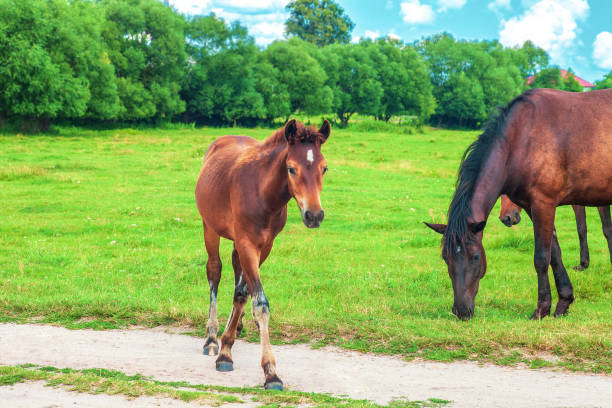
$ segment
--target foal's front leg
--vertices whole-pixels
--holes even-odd
[[[265,380],[264,387],[267,389],[282,390],[284,385],[276,373],[276,363],[271,348],[269,336],[269,322],[270,314],[269,303],[264,293],[259,274],[259,270],[260,262],[264,261],[269,252],[268,246],[259,251],[250,241],[245,241],[240,243],[237,247],[244,276],[248,284],[252,302],[252,314],[259,331],[262,348],[262,355],[261,366],[264,372]]]

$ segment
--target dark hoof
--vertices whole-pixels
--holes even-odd
[[[580,271],[584,271],[588,266],[584,267],[586,266],[581,265],[577,265],[572,268],[575,270]]]
[[[545,317],[550,315],[550,311],[549,307],[548,309],[541,310],[543,309],[537,308],[533,313],[530,319],[533,320],[539,320],[545,318]]]
[[[203,353],[204,355],[213,356],[217,355],[219,351],[219,347],[216,344],[212,343],[208,345],[205,345],[203,349]]]
[[[233,362],[229,361],[217,361],[216,364],[216,370],[220,372],[228,372],[233,371]]]
[[[560,299],[557,304],[554,314],[554,317],[557,317],[562,316],[567,314],[569,310],[569,306],[573,303],[574,299],[573,295],[569,300],[567,299]]]
[[[283,391],[283,386],[282,382],[278,381],[274,381],[268,382],[263,387],[267,390],[272,390]]]

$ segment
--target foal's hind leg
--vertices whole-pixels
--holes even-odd
[[[239,256],[235,247],[232,254],[232,260],[235,276],[234,305],[221,339],[222,344],[220,353],[216,361],[216,369],[219,371],[233,371],[233,361],[231,353],[231,349],[237,336],[239,335],[242,329],[242,320],[246,303],[248,298],[249,293],[246,281],[242,273],[242,269]]]
[[[612,261],[612,223],[610,211],[610,206],[603,206],[598,208],[602,225],[603,232],[608,244],[611,263]]]
[[[207,276],[210,289],[210,299],[209,316],[206,329],[207,337],[204,344],[203,350],[203,354],[208,355],[217,355],[219,350],[218,342],[217,338],[218,332],[217,305],[217,294],[219,282],[221,277],[222,265],[219,255],[219,248],[220,236],[213,230],[204,224],[204,235],[206,250],[208,254],[208,260],[206,266]]]
[[[588,268],[590,261],[588,245],[587,240],[587,235],[586,212],[584,206],[573,205],[572,207],[575,214],[576,223],[580,246],[580,265],[574,267],[574,269],[579,270],[583,270]]]

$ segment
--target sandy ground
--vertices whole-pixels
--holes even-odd
[[[451,407],[612,407],[612,376],[608,376],[502,367],[465,362],[447,364],[421,361],[406,362],[399,358],[344,351],[332,347],[313,351],[308,345],[273,346],[279,375],[289,389],[338,395],[387,403],[392,399],[401,397],[413,400],[440,398],[453,401]],[[202,355],[202,339],[155,330],[142,329],[119,331],[68,330],[57,326],[0,324],[0,364],[9,365],[28,363],[75,368],[102,368],[115,369],[130,374],[140,373],[161,380],[182,380],[194,383],[236,386],[259,386],[264,382],[260,364],[260,345],[237,341],[233,347],[234,371],[227,373],[215,372],[215,357]],[[19,390],[27,389],[40,386],[33,384],[19,385]],[[47,405],[54,406],[51,396]],[[0,386],[0,401],[4,392]],[[31,396],[37,392],[32,388]]]
[[[63,389],[47,387],[43,382],[32,382],[0,387],[0,407],[15,408],[102,408],[183,408],[206,407],[192,402],[192,404],[172,399],[149,397],[145,396],[130,400],[120,395],[95,395],[72,392]],[[257,405],[253,403],[239,404],[224,404],[223,408],[253,408]]]

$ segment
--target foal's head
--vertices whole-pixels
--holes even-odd
[[[320,200],[320,194],[322,189],[323,177],[327,170],[327,163],[321,152],[321,146],[329,137],[331,130],[330,124],[326,119],[318,130],[313,127],[306,127],[292,120],[285,125],[285,134],[288,144],[288,150],[286,162],[288,177],[289,192],[295,199],[301,211],[303,222],[309,228],[318,228],[324,217],[324,213]]]

